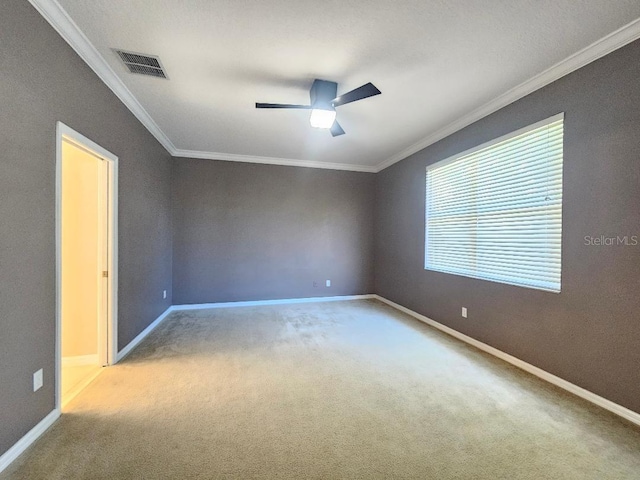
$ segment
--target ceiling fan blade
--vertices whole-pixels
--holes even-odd
[[[337,97],[330,103],[335,107],[367,98],[376,95],[381,94],[381,91],[377,88],[371,83],[368,83],[364,85],[344,94]]]
[[[261,109],[310,109],[313,108],[309,105],[284,104],[259,103],[256,103],[256,108]]]
[[[339,122],[335,121],[330,129],[330,131],[333,137],[339,136],[345,134],[345,132],[342,128],[338,123]]]

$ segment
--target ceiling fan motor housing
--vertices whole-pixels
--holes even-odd
[[[337,97],[337,83],[335,82],[320,80],[316,79],[313,83],[310,92],[310,103],[313,108],[331,110],[335,109],[334,108],[331,102]]]

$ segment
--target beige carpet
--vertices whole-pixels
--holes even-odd
[[[498,479],[640,479],[640,429],[374,301],[343,302],[209,310],[174,313],[120,365],[107,369],[69,405],[69,411],[0,478],[23,479],[81,479],[343,478]]]

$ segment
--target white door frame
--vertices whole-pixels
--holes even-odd
[[[107,339],[106,358],[104,358],[104,345],[99,354],[105,365],[112,365],[116,363],[117,359],[118,280],[118,157],[61,122],[56,123],[56,185],[55,208],[56,264],[56,355],[55,363],[56,374],[56,408],[60,409],[62,405],[61,376],[62,350],[61,283],[62,285],[61,264],[62,240],[61,236],[62,228],[61,216],[62,212],[62,148],[63,140],[73,144],[103,160],[107,161],[109,177],[108,208],[108,241],[109,245],[108,258],[108,315],[106,335]]]

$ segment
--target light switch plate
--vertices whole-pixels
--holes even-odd
[[[43,385],[43,369],[40,369],[34,373],[33,376],[33,390],[34,392],[40,389]]]

